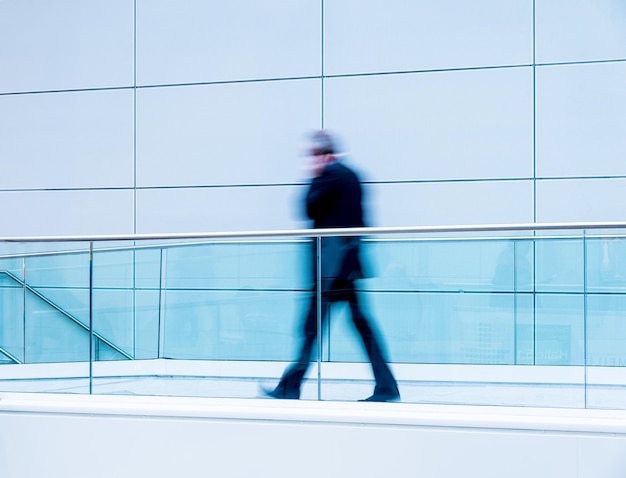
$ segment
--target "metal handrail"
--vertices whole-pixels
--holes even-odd
[[[307,229],[217,232],[175,233],[147,234],[80,235],[56,236],[44,236],[0,237],[0,242],[16,243],[39,242],[85,242],[172,240],[227,239],[296,237],[323,237],[340,235],[345,236],[365,236],[387,234],[422,234],[445,233],[482,232],[543,231],[567,230],[612,229],[626,229],[626,221],[616,222],[575,222],[498,224],[423,226],[379,227]]]
[[[22,364],[22,361],[12,354],[2,347],[0,347],[0,354],[4,355],[5,356],[9,359],[15,364]]]

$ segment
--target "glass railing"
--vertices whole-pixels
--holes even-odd
[[[347,237],[361,236],[361,255],[366,277],[355,281],[362,310],[376,330],[399,386],[402,402],[597,408],[626,408],[626,224],[563,224],[287,231],[242,233],[62,238],[5,238],[0,242],[0,390],[81,393],[116,393],[255,398],[263,387],[271,390],[300,350],[303,318],[312,300],[324,302],[320,290],[325,280],[313,281],[312,264],[323,264],[327,249],[310,247],[338,234]],[[355,330],[347,301],[332,303],[328,318],[319,313],[315,322],[322,325],[300,393],[301,399],[358,400],[371,394],[374,385],[368,357]]]

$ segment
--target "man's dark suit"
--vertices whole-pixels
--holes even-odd
[[[371,363],[376,383],[374,394],[370,399],[374,401],[382,401],[399,398],[397,384],[385,360],[377,334],[363,313],[360,307],[354,281],[363,277],[363,267],[360,257],[360,237],[324,237],[321,241],[321,291],[322,323],[326,322],[325,318],[331,303],[341,301],[348,301],[354,325],[361,337]],[[362,203],[362,189],[359,179],[353,171],[338,161],[326,166],[318,177],[312,180],[306,196],[306,213],[313,222],[314,228],[364,227]],[[284,373],[278,385],[269,395],[278,398],[299,398],[301,383],[310,363],[312,351],[317,337],[317,297],[313,292],[309,309],[303,324],[303,341],[298,359]],[[313,241],[313,290],[317,291],[317,278],[316,241]]]

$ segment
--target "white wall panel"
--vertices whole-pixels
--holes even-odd
[[[92,235],[103,234],[128,234],[133,232],[133,190],[82,190],[80,191],[39,191],[17,192],[0,192],[0,236]]]
[[[137,191],[137,233],[200,232],[271,230],[305,228],[310,227],[303,215],[301,203],[304,192],[303,187],[252,187],[208,188],[152,189]]]
[[[404,0],[345,0],[343,1],[325,1],[325,73],[329,75],[370,72],[395,71],[521,64],[532,63],[532,0],[480,0],[468,2],[453,0],[440,0],[435,2],[427,0],[408,1]]]
[[[395,184],[382,184],[372,185],[367,188],[367,200],[372,212],[370,225],[383,227],[406,226],[455,225],[528,223],[533,221],[533,188],[532,181],[492,181],[484,182],[419,183]]]
[[[540,63],[553,62],[616,59],[626,59],[626,3],[622,0],[536,0],[536,61]]]
[[[320,80],[291,80],[286,81],[259,82],[142,89],[138,91],[137,116],[138,171],[137,178],[139,186],[150,186],[284,183],[300,180],[302,175],[302,162],[300,145],[306,132],[321,125],[321,93]]]
[[[626,441],[624,437],[624,414],[619,411],[548,409],[513,407],[477,407],[395,404],[367,404],[324,401],[275,401],[107,395],[45,394],[21,394],[4,392],[1,399],[0,427],[13,433],[0,435],[0,470],[5,478],[44,476],[52,478],[74,478],[88,475],[97,478],[116,476],[148,476],[156,478],[178,476],[199,476],[242,477],[271,475],[276,478],[293,477],[295,469],[302,478],[372,476],[425,477],[508,478],[623,478],[626,461]]]
[[[0,76],[0,92],[7,92],[125,86],[133,85],[134,26],[133,0],[56,0],[52,2],[44,0],[14,1],[0,1],[0,62],[2,72]]]
[[[626,179],[580,179],[578,180],[546,180],[537,182],[537,221],[541,222],[616,221],[624,221],[624,204],[626,204]]]
[[[532,71],[529,67],[495,70],[483,70],[337,78],[325,80],[325,127],[336,130],[344,139],[346,149],[356,157],[376,180],[412,180],[474,178],[527,178],[533,175],[533,146]]]
[[[537,177],[552,177],[598,175],[626,175],[626,63],[602,63],[602,64],[568,65],[541,67],[537,69]]]
[[[3,165],[0,177],[0,189],[37,188],[102,187],[133,187],[133,90],[102,90],[90,91],[0,96],[0,155]]]
[[[138,0],[137,5],[137,72],[138,84],[186,83],[282,77],[319,75],[321,70],[321,8],[319,0],[267,0],[261,1],[249,0],[210,1],[196,0]]]

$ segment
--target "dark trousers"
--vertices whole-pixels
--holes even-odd
[[[332,303],[343,301],[348,303],[354,325],[361,338],[366,352],[369,358],[376,383],[374,393],[381,392],[398,392],[397,384],[385,359],[380,340],[377,333],[364,314],[360,306],[357,293],[353,281],[347,280],[339,284],[333,284],[329,291],[322,293],[321,303],[322,317],[321,322],[323,326],[327,323],[329,309]],[[318,302],[315,292],[311,298],[310,306],[304,320],[303,329],[302,346],[297,360],[286,369],[275,391],[287,398],[299,398],[301,385],[304,376],[310,365],[313,348],[317,340],[318,330],[317,308]]]

